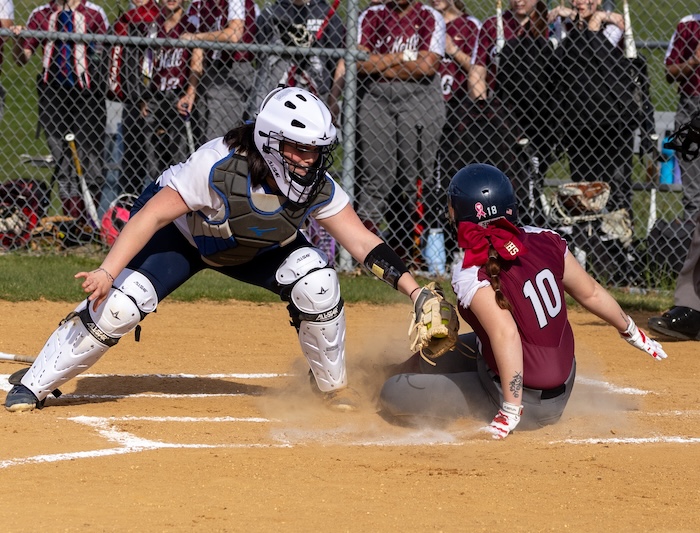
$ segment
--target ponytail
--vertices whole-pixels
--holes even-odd
[[[495,292],[496,302],[501,309],[512,311],[512,306],[501,290],[500,274],[501,270],[501,265],[498,253],[491,244],[489,247],[489,257],[484,267],[486,272],[490,279],[491,286]]]

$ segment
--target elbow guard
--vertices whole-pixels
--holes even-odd
[[[395,289],[397,289],[399,278],[405,273],[409,271],[405,264],[395,252],[386,243],[382,242],[369,252],[364,261],[365,267],[376,276],[390,285]]]

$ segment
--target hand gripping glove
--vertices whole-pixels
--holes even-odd
[[[519,406],[504,401],[501,408],[498,412],[489,426],[484,429],[491,434],[494,439],[504,439],[513,431],[518,424],[520,420],[523,408]]]
[[[421,289],[415,301],[414,310],[408,332],[411,344],[411,350],[420,352],[421,356],[425,358],[436,358],[442,355],[454,347],[458,338],[459,322],[457,312],[452,304],[445,300],[443,291],[439,284],[432,282]]]
[[[656,341],[649,338],[644,331],[638,328],[632,319],[628,315],[629,324],[627,328],[624,332],[620,332],[620,336],[630,344],[636,348],[645,352],[652,356],[654,359],[659,361],[668,357],[662,348],[661,344]]]

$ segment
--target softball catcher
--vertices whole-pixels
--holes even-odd
[[[365,228],[350,205],[348,196],[328,174],[336,141],[336,130],[327,107],[314,95],[300,88],[277,88],[266,97],[254,122],[247,123],[203,145],[187,161],[169,168],[136,200],[130,218],[98,270],[76,273],[89,297],[62,321],[19,384],[15,385],[6,398],[5,407],[11,411],[27,411],[41,406],[49,393],[68,380],[85,371],[158,306],[159,302],[198,272],[208,267],[227,276],[271,290],[285,300],[318,389],[329,407],[345,412],[357,408],[356,397],[349,392],[345,358],[345,315],[337,274],[321,251],[311,246],[302,230],[309,217],[315,218],[359,263],[416,302],[411,329],[413,346],[435,357],[452,347],[456,336],[456,311],[437,291],[419,287],[399,258],[380,238]]]

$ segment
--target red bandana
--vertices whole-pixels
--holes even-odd
[[[488,261],[489,244],[493,245],[500,257],[506,260],[513,260],[520,255],[528,251],[521,241],[516,237],[519,233],[519,229],[503,217],[489,223],[486,227],[467,221],[458,222],[458,246],[466,251],[463,263],[463,268],[468,268],[472,266],[481,266]]]

